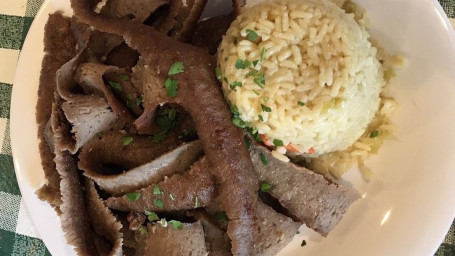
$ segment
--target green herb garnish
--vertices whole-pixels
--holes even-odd
[[[157,143],[162,141],[166,139],[167,137],[168,131],[163,131],[159,132],[159,133],[152,136],[152,142]]]
[[[261,104],[261,109],[265,112],[271,112],[272,111],[271,108],[265,105]]]
[[[374,138],[379,136],[379,131],[377,130],[374,131],[370,133],[370,138]]]
[[[128,137],[123,137],[121,138],[122,144],[122,145],[126,146],[132,143],[134,139],[132,138],[134,137],[126,136]]]
[[[217,66],[215,70],[216,76],[217,79],[220,80],[222,79],[222,75],[221,70],[219,66]]]
[[[136,104],[138,107],[142,105],[143,101],[143,97],[144,96],[140,95],[138,96],[137,96],[136,100]]]
[[[97,135],[97,137],[101,139],[103,135],[103,132],[99,132],[95,135]]]
[[[120,83],[115,82],[111,81],[108,81],[108,84],[114,89],[118,91],[122,91],[122,87]]]
[[[235,65],[236,69],[245,69],[251,66],[251,62],[247,60],[238,59]]]
[[[247,34],[248,32],[247,37],[247,39],[251,41],[255,41],[259,36],[258,35],[255,31],[250,29],[246,29]]]
[[[169,194],[169,196],[171,199],[171,200],[175,201],[176,200],[173,194]]]
[[[284,145],[282,140],[276,139],[274,139],[273,142],[274,146],[278,146],[276,147],[280,146],[283,146]]]
[[[265,58],[266,50],[265,48],[262,48],[261,57],[260,58],[260,62],[263,62]]]
[[[178,62],[174,62],[170,67],[168,73],[169,77],[171,75],[180,74],[178,73],[183,73],[184,71],[184,69],[183,62],[177,61]]]
[[[158,199],[154,199],[154,205],[161,209],[163,209],[163,202],[162,201]]]
[[[138,200],[142,195],[140,192],[131,192],[133,193],[128,193],[127,192],[126,197],[130,202],[134,202]]]
[[[182,222],[175,220],[170,220],[169,222],[173,227],[173,228],[178,230],[183,229],[184,226]]]
[[[257,63],[258,65],[259,60],[255,60],[252,62],[254,67],[256,67]]]
[[[167,90],[167,96],[171,97],[175,97],[177,96],[178,86],[178,82],[169,78],[167,78],[165,82],[165,87]]]
[[[250,139],[246,136],[244,138],[247,149],[250,150],[251,148],[251,143]]]
[[[260,153],[260,157],[263,164],[266,166],[268,165],[268,161],[266,157],[263,153]]]
[[[196,195],[195,199],[195,203],[194,208],[198,208],[199,206],[199,201],[197,195]]]
[[[131,78],[129,76],[124,74],[120,74],[120,78],[124,81],[127,81]]]
[[[247,126],[246,122],[245,122],[241,119],[238,117],[234,116],[232,119],[233,124],[237,126],[237,127],[244,128]]]
[[[261,94],[255,90],[253,90],[254,93],[259,96]]]
[[[139,229],[140,234],[143,235],[147,234],[148,231],[146,227],[145,226],[141,226]]]
[[[266,103],[269,99],[269,97],[264,97],[263,99]]]
[[[304,102],[298,101],[298,105],[300,106],[304,106],[306,104]]]
[[[160,220],[160,219],[156,213],[151,211],[145,210],[144,212],[148,219],[148,220],[152,222],[152,221],[156,221]]]
[[[264,122],[264,119],[262,115],[258,115],[259,120],[262,122]]]
[[[301,244],[301,248],[302,247],[306,245],[306,241],[304,239]]]
[[[242,83],[237,81],[235,81],[230,84],[230,89],[236,91],[236,87],[242,87]]]
[[[261,184],[260,187],[260,191],[263,192],[269,192],[271,190],[272,186],[270,183],[265,182]]]
[[[160,195],[165,193],[161,190],[160,190],[159,186],[156,185],[153,190],[153,194],[156,195]]]
[[[245,78],[249,78],[248,77],[256,75],[258,72],[258,70],[254,70],[250,71],[250,72],[246,74]]]
[[[262,74],[258,74],[254,79],[254,81],[260,88],[264,88],[265,82],[265,78],[264,74],[260,73]]]

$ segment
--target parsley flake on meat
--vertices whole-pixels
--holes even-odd
[[[271,190],[272,186],[270,183],[265,182],[261,184],[260,187],[260,191],[263,192],[269,192]]]
[[[266,157],[262,152],[260,155],[260,157],[262,162],[266,167],[268,165],[268,161]]]
[[[153,194],[156,195],[161,195],[165,193],[161,190],[160,190],[159,186],[156,185],[153,190]]]
[[[111,87],[117,91],[122,91],[122,87],[120,83],[114,82],[112,81],[108,81],[108,83]]]
[[[178,62],[174,62],[170,67],[168,73],[169,77],[171,75],[179,74],[184,72],[184,67],[183,62],[177,61]]]
[[[154,205],[161,209],[163,209],[163,202],[162,201],[158,199],[154,199]]]
[[[165,82],[165,87],[167,90],[167,96],[171,97],[175,97],[177,96],[178,88],[178,82],[169,78],[167,78]]]
[[[141,226],[139,229],[140,234],[143,235],[147,234],[148,232],[147,228],[145,226]]]
[[[175,220],[170,220],[169,222],[173,227],[173,228],[178,230],[183,229],[184,226],[182,222]]]
[[[156,221],[160,220],[160,219],[156,213],[151,211],[145,210],[144,212],[150,222]]]
[[[127,146],[132,143],[134,139],[132,138],[134,137],[128,136],[127,137],[123,137],[121,138],[122,144],[122,145]]]
[[[134,202],[138,200],[142,195],[140,192],[131,192],[133,193],[128,193],[127,192],[126,197],[130,202]]]
[[[120,78],[124,81],[128,81],[130,78],[128,75],[124,74],[120,74]]]

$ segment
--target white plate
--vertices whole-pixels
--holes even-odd
[[[362,5],[368,10],[371,22],[371,34],[388,52],[404,54],[408,60],[407,65],[392,82],[392,93],[400,105],[392,121],[399,127],[396,133],[397,140],[387,141],[380,151],[380,155],[371,159],[366,163],[374,170],[376,177],[369,183],[363,182],[356,171],[351,171],[346,177],[365,197],[353,205],[339,225],[324,239],[308,229],[302,229],[302,233],[279,255],[373,255],[430,256],[438,248],[455,216],[455,116],[452,112],[455,108],[455,35],[445,14],[436,0],[362,0]],[[11,118],[11,139],[17,179],[27,208],[38,232],[53,255],[74,255],[74,251],[66,243],[61,230],[59,220],[51,207],[37,198],[34,192],[44,181],[38,152],[37,129],[35,122],[35,109],[40,68],[43,54],[43,30],[48,14],[57,8],[47,0],[36,17],[25,42],[17,68],[12,97]],[[300,243],[304,238],[308,245],[301,248]],[[60,1],[54,1],[64,6],[69,6]]]

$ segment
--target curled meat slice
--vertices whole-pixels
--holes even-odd
[[[201,143],[197,141],[186,143],[159,156],[146,163],[125,171],[121,173],[109,175],[97,172],[98,170],[93,167],[104,161],[108,163],[106,158],[92,158],[90,151],[100,153],[107,149],[104,142],[110,140],[102,140],[96,139],[87,145],[88,150],[83,150],[79,157],[80,158],[79,167],[85,171],[84,175],[96,181],[100,188],[113,195],[120,195],[140,189],[152,183],[156,183],[162,181],[165,177],[180,173],[188,169],[203,152]],[[149,151],[143,148],[128,149],[138,155],[147,154],[146,152],[155,153],[153,149]],[[111,153],[106,152],[108,156],[110,157]],[[116,158],[116,153],[111,157]],[[152,143],[158,147],[159,145]],[[91,163],[86,161],[92,161]]]
[[[359,198],[358,192],[353,189],[343,187],[328,181],[321,175],[307,169],[291,163],[285,163],[273,157],[268,149],[257,144],[252,143],[251,156],[252,160],[261,182],[267,182],[271,184],[272,188],[269,193],[274,197],[294,216],[300,221],[325,236],[329,233],[341,219],[348,208],[353,202]],[[261,154],[268,160],[268,164],[264,165],[261,158]]]
[[[166,80],[169,68],[175,61],[182,61],[186,71],[172,77],[179,82],[178,95],[174,99],[186,109],[193,118],[197,132],[204,146],[204,150],[212,168],[210,169],[220,185],[219,194],[223,198],[222,204],[231,220],[228,225],[228,234],[232,241],[232,252],[236,255],[251,255],[253,251],[255,238],[258,233],[255,205],[258,199],[257,193],[258,183],[256,175],[243,138],[242,130],[231,123],[232,115],[229,110],[215,76],[214,71],[215,67],[211,56],[202,49],[176,41],[158,32],[150,26],[146,26],[130,20],[111,19],[99,16],[91,10],[88,2],[84,0],[72,0],[71,4],[76,16],[87,23],[102,31],[121,35],[129,46],[138,51],[144,64],[152,65],[157,69],[155,73],[158,81]],[[143,115],[148,116],[155,106],[147,106]]]
[[[214,180],[211,174],[207,172],[208,166],[208,162],[203,158],[191,166],[190,170],[181,175],[177,174],[159,183],[152,184],[138,192],[141,196],[136,200],[132,200],[128,199],[128,194],[117,198],[113,197],[106,200],[106,204],[111,208],[123,211],[129,211],[133,210],[142,212],[146,210],[161,212],[164,211],[175,211],[192,209],[207,206],[215,196]]]
[[[118,117],[109,107],[105,99],[100,97],[87,95],[88,96],[78,97],[72,101],[62,103],[61,107],[67,119],[72,125],[71,133],[73,134],[72,139],[70,144],[63,146],[62,144],[63,149],[67,149],[74,155],[79,149],[81,147],[98,133],[105,130],[109,130],[114,126],[118,119]]]
[[[90,218],[91,224],[97,234],[107,240],[108,243],[104,243],[105,251],[100,255],[119,256],[123,255],[122,252],[123,239],[122,235],[120,231],[122,227],[121,223],[117,221],[116,217],[112,213],[106,206],[103,201],[99,196],[96,190],[94,182],[88,178],[84,178],[85,192],[85,196],[87,204],[87,211]]]

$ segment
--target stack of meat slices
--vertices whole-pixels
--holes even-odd
[[[244,132],[230,122],[232,117],[215,76],[215,67],[212,56],[234,14],[217,17],[197,23],[205,4],[204,0],[181,1],[177,0],[109,0],[101,7],[94,1],[72,0],[75,17],[67,18],[58,13],[50,15],[45,31],[45,56],[42,63],[37,114],[42,162],[48,182],[37,193],[41,199],[48,201],[60,215],[66,239],[80,255],[274,255],[291,241],[302,223],[326,236],[340,220],[358,194],[355,190],[340,186],[309,170],[291,163],[280,162],[272,157],[268,149],[252,141],[247,150]],[[240,0],[233,3],[236,10],[243,4]],[[260,189],[260,184],[266,184],[267,189]],[[208,33],[209,28],[219,28]]]

